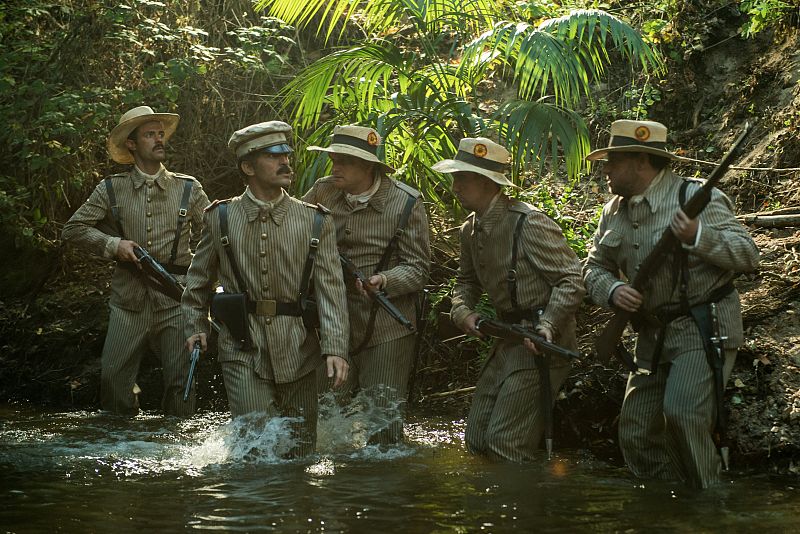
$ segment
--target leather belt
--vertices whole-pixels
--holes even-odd
[[[259,316],[273,317],[278,316],[302,316],[302,310],[298,302],[278,302],[274,300],[247,300],[247,312]]]

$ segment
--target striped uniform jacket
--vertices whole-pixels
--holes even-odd
[[[334,226],[329,217],[325,217],[312,277],[316,292],[320,323],[320,341],[312,331],[306,330],[301,317],[249,315],[250,333],[255,350],[245,352],[238,349],[227,328],[223,328],[219,338],[219,361],[242,361],[252,364],[258,376],[280,383],[294,382],[321,364],[320,354],[347,357],[348,326],[342,277],[334,239]],[[275,300],[279,302],[296,302],[299,296],[303,269],[308,253],[316,207],[292,198],[282,191],[281,196],[267,207],[260,207],[246,193],[227,202],[230,245],[250,298],[254,300]],[[187,319],[186,337],[208,331],[208,312],[211,296],[218,282],[228,293],[244,292],[238,285],[220,239],[220,225],[217,208],[207,211],[205,229],[187,277],[187,286],[182,299],[183,312]]]
[[[452,294],[451,317],[456,325],[463,326],[465,320],[475,309],[484,291],[499,314],[510,312],[513,307],[507,278],[512,259],[513,236],[520,214],[525,216],[518,245],[517,274],[517,306],[522,309],[543,308],[540,323],[550,327],[554,334],[554,341],[572,349],[578,348],[575,336],[575,313],[585,293],[582,282],[579,260],[567,243],[559,226],[546,215],[529,204],[500,195],[484,216],[477,220],[474,212],[468,216],[460,231],[461,252],[458,276]],[[534,359],[522,353],[518,368],[534,368]]]
[[[680,206],[679,192],[683,179],[669,170],[661,172],[643,195],[629,199],[616,196],[604,206],[584,269],[584,277],[590,296],[595,303],[606,308],[610,307],[610,295],[623,279],[633,280],[640,265],[652,250]],[[690,305],[706,301],[713,290],[730,282],[736,272],[754,271],[759,261],[759,251],[746,229],[734,218],[732,202],[719,190],[713,189],[711,201],[699,217],[701,225],[698,239],[694,246],[682,246],[688,254],[688,298]],[[645,291],[641,312],[656,313],[662,310],[677,310],[680,304],[680,277],[676,274],[677,260],[674,254],[651,279]],[[743,331],[738,294],[734,291],[717,304],[721,334],[728,337],[727,348],[739,347],[743,341]],[[685,316],[671,322],[666,331],[665,345],[679,345],[688,350],[704,350],[697,328],[691,317]],[[639,332],[636,353],[637,364],[648,368],[655,347],[656,325],[645,325]],[[702,182],[691,180],[686,192],[687,200],[700,188]],[[663,353],[661,362],[668,362],[678,354]]]
[[[336,225],[338,250],[349,257],[366,276],[372,275],[398,225],[401,214],[410,194],[417,199],[404,232],[394,253],[382,273],[386,278],[385,292],[390,299],[410,321],[414,321],[416,293],[422,290],[428,279],[430,261],[429,232],[427,217],[420,193],[405,184],[383,176],[379,188],[366,204],[353,208],[347,202],[344,191],[335,188],[330,182],[330,177],[319,179],[303,198],[306,202],[319,203],[331,210]],[[348,309],[350,316],[350,346],[351,350],[360,344],[366,332],[372,301],[355,290],[355,281],[350,277],[346,280]],[[383,309],[378,309],[372,338],[365,348],[377,345],[408,335],[409,331],[390,317]]]
[[[200,183],[193,177],[168,171],[162,165],[153,183],[147,185],[145,176],[135,166],[128,172],[111,176],[115,196],[125,238],[147,249],[151,256],[166,267],[176,233],[180,206],[186,180],[191,181],[193,186],[187,211],[187,219],[182,228],[175,262],[177,266],[188,267],[192,258],[192,252],[200,238],[203,221],[203,210],[210,203]],[[62,239],[94,254],[111,259],[115,257],[120,239],[112,211],[104,179],[96,187],[84,204],[76,211],[63,228]],[[179,305],[174,300],[145,284],[138,275],[117,265],[112,278],[110,304],[126,310],[140,310],[144,307],[145,297],[149,297],[154,309],[163,309]]]

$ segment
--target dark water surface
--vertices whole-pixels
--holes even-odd
[[[676,485],[637,482],[626,471],[593,459],[586,451],[560,450],[556,459],[522,466],[490,464],[463,452],[463,423],[439,416],[411,419],[408,425],[408,444],[383,450],[363,445],[375,420],[358,414],[327,413],[320,424],[320,455],[304,461],[281,461],[280,452],[291,447],[285,421],[230,420],[226,413],[205,413],[185,422],[147,413],[129,421],[94,412],[51,412],[15,407],[0,407],[0,532],[171,532],[184,530],[393,533],[398,532],[793,532],[800,531],[800,479],[733,472],[723,487],[699,493]]]

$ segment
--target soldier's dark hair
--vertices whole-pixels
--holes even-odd
[[[135,142],[137,138],[138,129],[139,127],[138,126],[135,128],[128,134],[127,139]]]

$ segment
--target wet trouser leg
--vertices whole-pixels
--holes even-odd
[[[277,384],[272,380],[261,378],[250,363],[237,361],[220,362],[232,417],[255,412],[264,413],[271,417],[291,417],[302,418],[301,422],[291,425],[298,445],[290,452],[290,456],[304,456],[313,452],[316,444],[316,434],[318,399],[315,373],[311,372],[293,383]]]
[[[145,301],[144,309],[135,311],[127,310],[111,305],[108,328],[101,358],[101,405],[103,410],[123,415],[136,415],[139,410],[138,400],[133,389],[142,359],[143,352],[146,348],[150,328],[151,312],[149,304]]]
[[[381,417],[385,418],[385,427],[369,438],[369,442],[375,444],[391,444],[399,442],[402,438],[402,409],[408,395],[408,384],[414,359],[415,335],[410,335],[369,347],[351,357],[350,368],[347,382],[337,392],[337,398],[344,403],[350,400],[355,391],[360,390],[370,401],[375,409],[381,412]],[[328,378],[321,378],[327,384]]]
[[[721,462],[712,438],[715,410],[713,376],[702,350],[695,350],[681,355],[668,363],[662,364],[654,375],[630,375],[620,416],[619,429],[620,445],[627,464],[636,476],[666,480],[683,480],[696,487],[706,487],[718,481]],[[727,350],[724,370],[725,382],[730,375],[736,354],[736,350]]]
[[[189,417],[195,413],[196,403],[194,383],[187,401],[183,402],[183,394],[190,363],[190,353],[186,351],[183,333],[183,317],[179,306],[158,311],[154,314],[153,331],[151,339],[158,345],[161,361],[164,390],[162,400],[162,408],[167,415],[173,415],[181,417]]]
[[[716,404],[713,375],[703,352],[697,351],[681,355],[672,362],[664,398],[664,412],[666,423],[667,450],[681,478],[694,487],[705,488],[720,481],[721,459],[713,438],[716,410]],[[725,356],[725,364],[723,368],[723,380],[725,384],[730,375],[736,356],[736,350],[727,350]]]
[[[534,458],[544,430],[544,419],[541,404],[539,372],[535,369],[521,369],[508,374],[503,373],[505,353],[501,348],[488,362],[479,379],[468,417],[465,438],[469,452],[485,455],[493,459],[517,462],[530,461]],[[551,397],[555,401],[558,390],[568,374],[570,367],[564,364],[550,367]],[[553,363],[562,363],[554,359]]]

